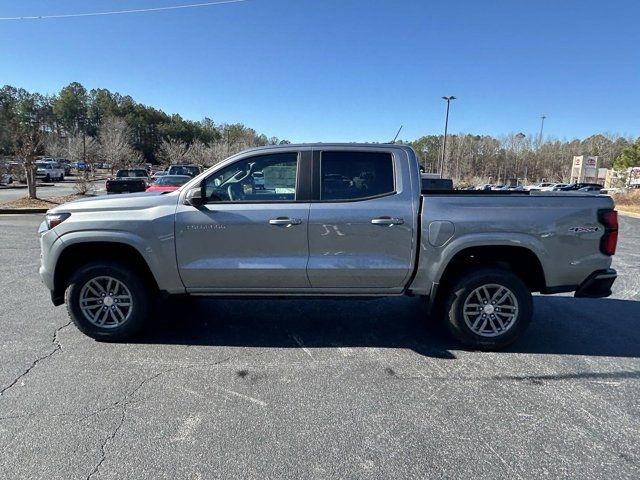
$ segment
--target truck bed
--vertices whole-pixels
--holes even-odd
[[[525,255],[528,249],[539,261],[544,273],[544,285],[547,292],[575,290],[593,271],[610,268],[612,258],[600,252],[600,241],[605,230],[598,217],[599,210],[614,209],[614,203],[610,196],[581,193],[559,192],[461,191],[430,191],[421,195],[421,211],[420,254],[416,277],[411,286],[412,291],[422,294],[430,294],[443,272],[443,268],[457,255],[466,249],[481,248],[489,244],[498,249],[513,248]]]

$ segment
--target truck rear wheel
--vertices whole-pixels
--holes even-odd
[[[116,262],[94,262],[81,267],[73,275],[65,293],[65,300],[70,317],[79,330],[96,340],[109,341],[121,341],[135,336],[142,328],[150,312],[150,296],[148,286],[134,271]]]
[[[478,268],[461,275],[455,282],[445,302],[446,323],[452,335],[467,346],[482,350],[494,350],[503,348],[517,339],[530,323],[533,311],[532,297],[530,291],[521,279],[509,271],[496,268]]]

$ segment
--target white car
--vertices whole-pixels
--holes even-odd
[[[26,183],[26,178],[24,173],[24,169],[23,165],[17,162],[0,162],[0,184],[4,184],[9,185],[15,183]]]
[[[40,179],[46,182],[49,182],[53,180],[60,181],[64,181],[64,169],[61,165],[54,161],[48,160],[36,161],[37,170],[36,174],[36,178]]]
[[[524,187],[525,190],[530,191],[548,191],[556,184],[548,182],[544,182],[536,185],[529,185]]]

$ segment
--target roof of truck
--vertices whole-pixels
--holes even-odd
[[[271,145],[255,147],[243,151],[269,150],[290,149],[320,149],[329,147],[332,148],[336,147],[341,148],[349,147],[350,148],[369,148],[394,147],[404,149],[412,149],[410,145],[391,143],[360,143],[356,142],[352,143],[344,142],[318,142],[314,143],[301,143],[287,144]]]

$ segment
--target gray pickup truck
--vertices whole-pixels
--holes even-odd
[[[311,144],[257,148],[240,153],[198,175],[175,192],[127,194],[116,198],[104,196],[75,201],[50,210],[39,230],[42,253],[40,274],[56,306],[66,302],[70,317],[82,332],[99,340],[121,340],[136,334],[145,323],[153,323],[155,299],[165,295],[259,296],[382,296],[411,295],[423,297],[431,310],[443,318],[454,336],[469,347],[494,350],[510,343],[526,328],[532,316],[532,291],[547,294],[573,291],[580,297],[608,297],[617,274],[610,267],[617,240],[617,217],[611,197],[576,193],[431,190],[423,183],[414,151],[406,146],[388,144]]]

